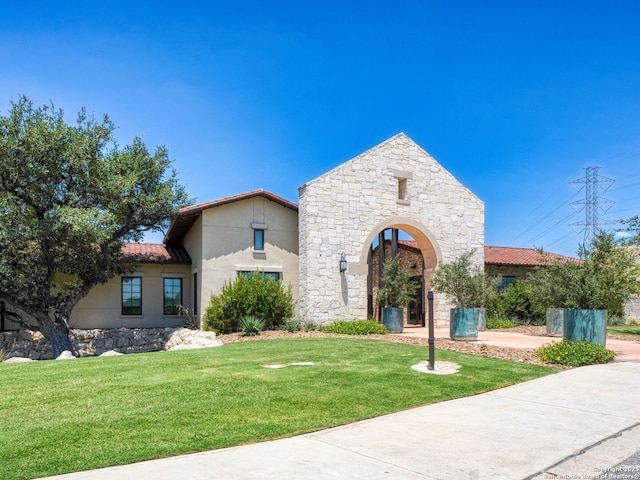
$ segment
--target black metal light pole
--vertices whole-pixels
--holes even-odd
[[[0,301],[0,332],[3,332],[5,329],[5,303],[4,301]]]
[[[434,327],[434,309],[433,305],[434,299],[434,295],[433,291],[429,291],[427,295],[428,303],[428,311],[429,335],[428,339],[429,353],[428,370],[434,370],[435,356],[435,350]]]

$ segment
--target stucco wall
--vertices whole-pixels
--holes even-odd
[[[343,318],[365,318],[367,313],[367,256],[372,240],[382,229],[395,227],[404,230],[415,239],[426,261],[426,276],[428,280],[439,263],[451,261],[468,250],[476,250],[474,260],[478,265],[483,266],[484,224],[484,204],[430,156],[403,133],[392,138],[299,188],[300,234],[300,315],[323,323]],[[439,326],[448,324],[449,306],[445,298],[437,294],[435,304],[436,321]],[[349,263],[348,271],[344,274],[339,273],[338,262],[343,251]],[[406,177],[406,200],[399,200],[399,181]]]
[[[187,292],[190,291],[190,266],[186,265],[166,264],[140,264],[130,276],[142,276],[142,315],[121,315],[121,277],[114,277],[105,284],[96,286],[75,306],[69,321],[71,328],[92,329],[173,327],[183,324],[184,318],[177,316],[171,316],[163,315],[163,276],[179,277],[183,278],[183,301]]]
[[[202,264],[199,268],[201,311],[208,305],[211,295],[219,293],[225,281],[233,280],[239,271],[252,271],[279,272],[284,285],[291,285],[295,300],[299,298],[298,277],[298,216],[296,211],[260,196],[251,198],[205,210],[202,214]],[[254,229],[251,224],[261,224],[265,226],[264,251],[254,251]]]

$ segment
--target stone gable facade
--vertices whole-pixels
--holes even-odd
[[[299,251],[300,291],[299,308],[301,316],[325,323],[340,319],[366,318],[369,268],[368,258],[373,240],[383,230],[393,228],[403,230],[415,240],[425,260],[425,284],[427,288],[436,266],[453,260],[468,250],[475,250],[474,261],[482,268],[484,239],[484,204],[425,151],[405,135],[401,133],[299,188]],[[436,321],[438,325],[448,325],[449,305],[442,296],[436,295]],[[339,270],[339,262],[344,253],[349,267],[343,274]]]

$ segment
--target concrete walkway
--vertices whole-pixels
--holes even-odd
[[[245,479],[346,480],[351,479],[384,480],[407,479],[509,479],[578,478],[640,478],[640,471],[623,473],[630,476],[599,476],[640,451],[640,363],[623,362],[573,369],[524,383],[479,395],[431,405],[293,438],[60,476],[51,478],[70,480]]]
[[[553,337],[537,335],[526,335],[521,333],[505,331],[481,330],[478,334],[478,338],[477,343],[481,343],[489,345],[507,347],[527,349],[536,349],[545,344],[562,340],[562,337]],[[640,338],[636,341],[625,341],[608,338],[606,341],[606,347],[617,354],[615,361],[631,361],[640,362]],[[404,328],[404,331],[397,335],[428,338],[428,328],[410,326]],[[438,328],[434,330],[434,338],[450,338],[449,328]]]

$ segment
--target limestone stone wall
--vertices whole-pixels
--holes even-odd
[[[437,266],[443,262],[450,262],[468,250],[475,250],[474,261],[482,268],[484,261],[484,204],[421,148],[404,134],[399,134],[299,188],[300,316],[324,323],[339,319],[365,318],[367,314],[367,256],[371,243],[378,233],[387,228],[398,228],[407,232],[417,243],[425,260],[425,277],[428,282]],[[438,294],[435,301],[436,323],[440,326],[448,325],[450,304]],[[346,257],[349,269],[344,273],[339,273],[339,262],[342,252]]]
[[[176,329],[170,328],[135,329],[120,328],[118,329],[93,329],[83,330],[75,329],[70,331],[70,339],[76,350],[76,354],[81,357],[99,355],[107,351],[113,350],[122,353],[140,353],[164,350],[166,344]],[[29,358],[33,360],[43,360],[52,358],[52,350],[50,344],[41,333],[28,330],[10,331],[0,333],[0,350],[4,352],[5,358],[16,357]]]
[[[633,321],[637,322],[640,321],[640,295],[633,295],[625,305],[625,319],[628,321]]]

